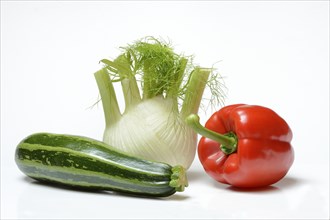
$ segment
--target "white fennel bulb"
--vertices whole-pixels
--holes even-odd
[[[94,74],[100,93],[104,111],[106,127],[104,132],[103,141],[111,146],[130,154],[145,159],[167,163],[173,166],[180,165],[188,169],[194,160],[197,142],[197,135],[185,122],[185,118],[192,113],[197,114],[204,90],[207,84],[211,90],[212,97],[219,101],[222,95],[221,84],[217,80],[217,75],[209,68],[194,67],[188,57],[174,53],[170,45],[153,38],[146,38],[124,48],[124,52],[113,61],[104,59],[100,61],[106,65]],[[125,112],[120,112],[113,84],[120,81],[125,102]],[[142,82],[139,86],[137,81]]]
[[[121,150],[146,159],[165,162],[173,166],[179,164],[188,169],[194,158],[196,149],[196,143],[197,139],[196,134],[191,128],[186,125],[182,118],[173,113],[173,103],[171,100],[167,100],[160,96],[157,96],[142,102],[133,107],[128,111],[123,114],[121,119],[116,123],[106,128],[104,134],[104,142]]]

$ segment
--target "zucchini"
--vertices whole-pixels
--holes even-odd
[[[44,133],[37,133],[29,136],[22,140],[18,145],[15,152],[15,160],[18,167],[23,173],[32,178],[42,182],[55,183],[77,188],[92,190],[108,190],[136,195],[155,197],[162,197],[169,196],[178,191],[183,191],[188,184],[184,168],[180,165],[172,167],[168,164],[140,159],[117,150],[102,142],[90,138],[71,135]]]

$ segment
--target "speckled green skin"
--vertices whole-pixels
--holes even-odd
[[[73,187],[89,189],[117,191],[135,195],[158,197],[162,197],[171,195],[178,191],[182,191],[187,184],[182,185],[181,179],[186,177],[183,169],[179,175],[176,171],[179,167],[172,167],[167,164],[144,160],[122,153],[99,141],[85,137],[45,133],[38,133],[29,136],[20,142],[17,147],[15,154],[15,160],[20,170],[28,176],[42,182],[58,183]]]

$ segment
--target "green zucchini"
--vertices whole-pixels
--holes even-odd
[[[28,176],[41,182],[56,183],[68,186],[92,190],[108,190],[143,196],[160,197],[170,196],[178,191],[183,191],[188,184],[184,168],[180,165],[172,167],[168,164],[140,159],[126,154],[119,151],[102,142],[90,138],[71,135],[44,133],[37,133],[27,137],[18,144],[15,154],[15,161],[20,170]]]

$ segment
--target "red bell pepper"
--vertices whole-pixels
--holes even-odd
[[[186,121],[196,132],[203,136],[200,140],[198,146],[198,156],[206,172],[217,181],[237,187],[261,187],[270,185],[275,183],[284,177],[290,168],[294,160],[294,152],[290,143],[292,139],[292,132],[285,120],[272,110],[268,108],[260,106],[239,104],[224,107],[215,113],[209,118],[204,128],[199,122],[199,117],[196,115],[189,115]]]

